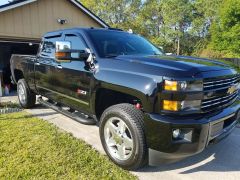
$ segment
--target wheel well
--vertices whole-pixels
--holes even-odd
[[[113,105],[123,103],[135,104],[139,103],[141,104],[140,100],[137,98],[128,94],[123,93],[111,90],[105,89],[99,89],[96,94],[95,111],[98,120],[101,116],[104,111],[104,110]]]
[[[23,72],[21,70],[15,69],[14,72],[14,76],[16,83],[21,79],[24,78]]]

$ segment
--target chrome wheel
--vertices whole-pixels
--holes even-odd
[[[23,85],[21,84],[19,84],[18,90],[18,94],[20,103],[25,104],[26,102],[26,96]]]
[[[132,135],[128,127],[124,121],[119,118],[115,117],[111,117],[106,123],[104,127],[104,136],[105,140],[108,150],[112,157],[113,157],[119,160],[126,160],[130,158],[133,152],[133,142]]]

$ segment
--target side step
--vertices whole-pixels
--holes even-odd
[[[72,113],[66,110],[65,110],[61,107],[55,105],[42,99],[40,96],[38,99],[38,102],[62,114],[76,121],[86,125],[95,125],[97,124],[96,120],[87,116],[87,118],[80,114],[80,115],[79,117],[79,112],[75,113],[74,112]]]

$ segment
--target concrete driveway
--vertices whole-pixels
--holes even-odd
[[[147,167],[142,169],[137,172],[132,172],[140,178],[138,179],[145,179],[152,180],[156,179],[169,180],[189,180],[187,179],[202,180],[206,179],[213,180],[240,180],[240,128],[236,128],[232,134],[229,137],[218,144],[208,147],[205,151],[200,154],[194,156],[174,164],[164,165],[157,167]],[[77,138],[82,139],[102,153],[104,153],[100,140],[98,133],[98,126],[89,126],[81,124],[75,121],[52,110],[39,105],[35,108],[27,111],[34,115],[50,122],[54,124],[60,128],[70,133]]]

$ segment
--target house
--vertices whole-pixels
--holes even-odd
[[[9,69],[9,61],[12,54],[36,54],[40,40],[41,36],[45,33],[51,31],[64,28],[73,27],[98,27],[107,28],[108,26],[106,23],[81,4],[79,1],[75,0],[18,0],[8,4],[0,6],[0,69],[5,71]],[[10,77],[4,76],[5,80]]]

